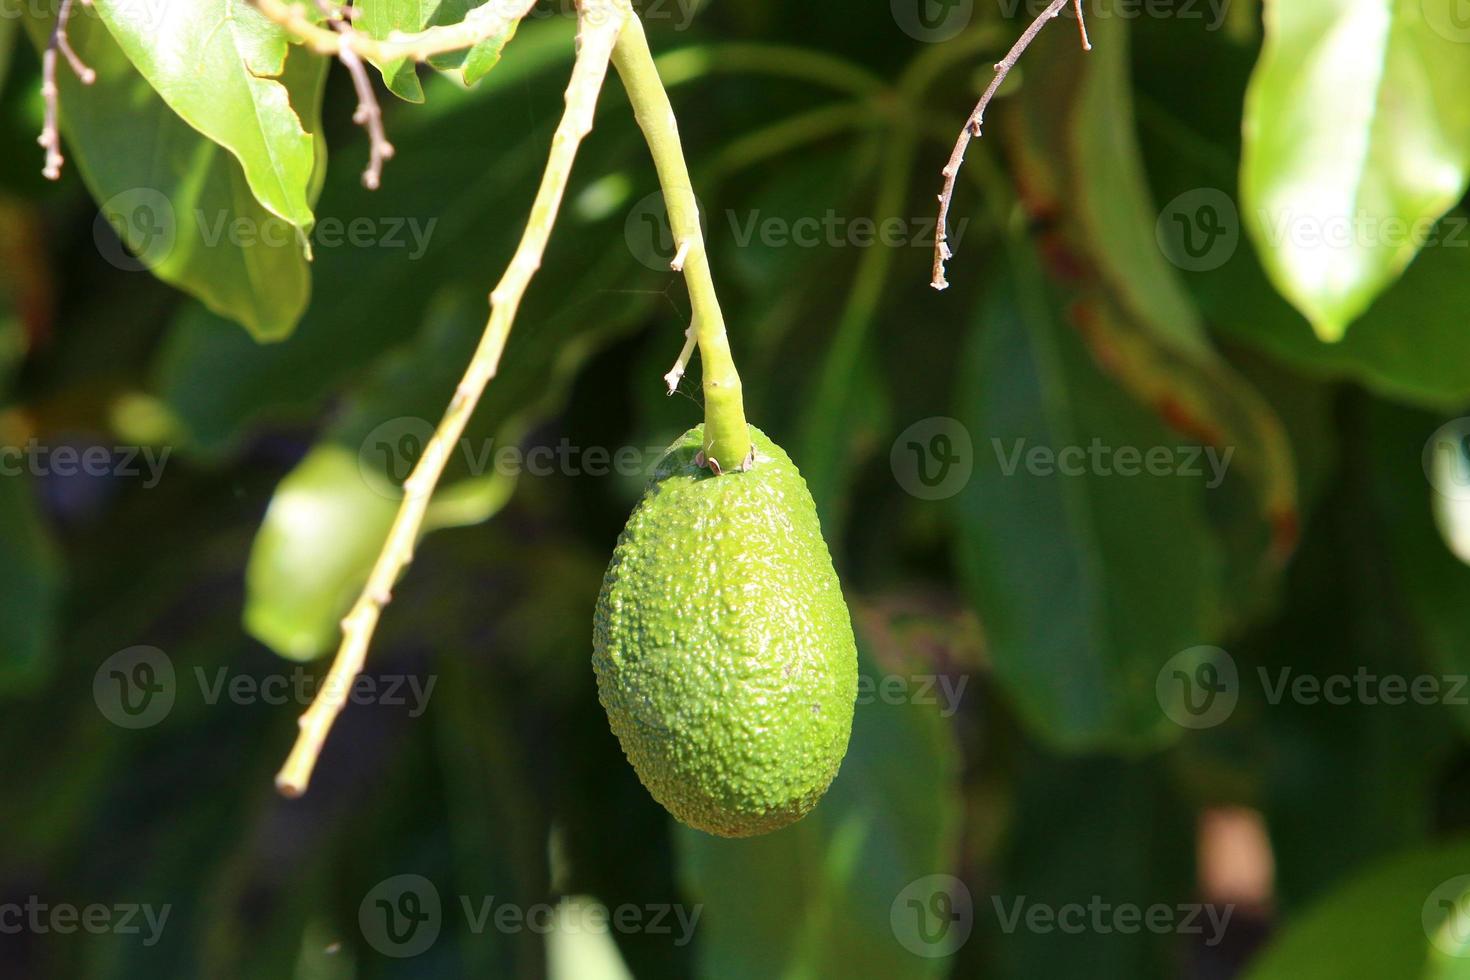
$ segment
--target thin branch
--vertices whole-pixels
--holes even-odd
[[[349,40],[340,47],[337,57],[349,72],[358,100],[352,120],[366,130],[370,143],[369,162],[362,175],[362,183],[367,189],[376,190],[380,186],[383,163],[394,155],[394,147],[388,140],[384,131],[382,112],[366,68],[354,46],[359,35],[350,22],[356,12],[355,8],[331,6],[326,0],[318,0],[318,5],[334,29]]]
[[[1033,21],[1001,61],[995,65],[995,75],[961,130],[949,160],[942,172],[944,180],[942,192],[939,196],[939,210],[931,287],[937,290],[946,289],[949,284],[945,277],[945,262],[954,255],[948,244],[947,223],[950,206],[958,175],[971,139],[981,136],[985,110],[1018,60],[1047,23],[1058,16],[1068,3],[1073,3],[1078,18],[1084,50],[1092,49],[1083,21],[1081,0],[1052,0],[1048,7]]]
[[[348,34],[320,26],[314,22],[303,5],[285,0],[251,0],[259,11],[318,53],[335,57],[345,48],[361,58],[381,64],[401,59],[423,62],[436,55],[467,49],[487,39],[507,33],[530,12],[537,0],[492,0],[470,10],[462,20],[453,24],[436,26],[414,33],[395,32],[382,42],[361,33]]]
[[[612,61],[621,79],[655,165],[693,311],[690,333],[700,352],[705,414],[703,453],[712,471],[735,470],[747,464],[752,448],[744,411],[742,385],[729,348],[724,320],[714,286],[696,201],[673,110],[640,22],[634,17],[619,37]],[[688,357],[683,352],[672,374],[676,385]]]
[[[1078,24],[1081,45],[1084,51],[1092,51],[1092,45],[1086,27],[1082,6],[1082,0],[1074,0],[1074,7]]]
[[[685,342],[673,367],[664,377],[668,389],[666,393],[670,396],[676,393],[685,371],[695,349],[697,341],[693,323],[685,330]]]
[[[361,595],[343,622],[343,639],[321,693],[301,718],[298,740],[276,779],[277,790],[291,798],[303,794],[328,733],[364,663],[368,645],[398,577],[410,563],[427,507],[447,462],[490,379],[494,377],[519,304],[541,260],[558,213],[579,146],[592,127],[595,108],[618,37],[631,15],[628,0],[582,0],[579,11],[578,53],[566,96],[566,108],[554,136],[548,161],[521,240],[509,265],[490,296],[492,311],[478,347],[436,431],[403,488],[405,496]]]
[[[41,89],[44,105],[43,129],[37,143],[47,151],[42,173],[49,180],[59,180],[63,163],[59,126],[59,90],[56,73],[58,51],[65,59],[84,86],[94,84],[96,77],[95,72],[83,62],[70,43],[67,31],[73,0],[62,0],[42,60],[42,80]],[[90,6],[91,0],[82,0],[83,6]]]

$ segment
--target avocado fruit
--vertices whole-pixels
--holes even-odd
[[[747,837],[777,830],[809,813],[835,778],[849,742],[856,698],[857,662],[852,624],[808,487],[785,452],[752,425],[753,454],[745,468],[717,473],[703,463],[703,425],[680,436],[661,459],[615,547],[594,616],[593,661],[601,703],[629,761],[652,796],[684,824],[722,837]]]

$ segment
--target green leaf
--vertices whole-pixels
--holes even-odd
[[[1470,160],[1470,45],[1452,29],[1454,0],[1269,0],[1266,6],[1266,41],[1246,98],[1241,183],[1244,219],[1269,274],[1282,293],[1309,319],[1323,340],[1334,341],[1413,260],[1419,246],[1413,233],[1439,217],[1464,194]]]
[[[1195,814],[1177,798],[1164,771],[1156,765],[1107,757],[1063,758],[1023,748],[1015,759],[1014,800],[995,889],[986,904],[991,934],[976,938],[994,949],[997,978],[1086,977],[1090,980],[1160,980],[1178,977],[1176,937],[1144,929],[1033,930],[1013,917],[1036,907],[1059,909],[1099,902],[1111,907],[1175,905],[1191,900]],[[1221,927],[1218,907],[1203,910],[1196,921],[1203,940],[1209,940],[1222,930],[1229,936],[1229,920]]]
[[[709,980],[780,977],[795,980],[841,977],[896,979],[944,976],[948,964],[944,957],[923,955],[904,945],[920,941],[907,927],[904,897],[910,887],[950,871],[960,812],[957,781],[958,759],[951,732],[934,706],[876,700],[858,705],[848,756],[826,797],[808,817],[778,832],[744,840],[725,840],[679,826],[677,839],[689,899],[703,910],[699,923],[701,975]],[[860,668],[866,683],[878,683],[876,669],[860,643]]]
[[[61,566],[32,495],[31,481],[21,474],[0,476],[0,694],[34,691],[48,675],[56,637],[61,588]]]
[[[253,546],[247,570],[247,601],[243,618],[248,632],[283,656],[301,661],[313,658],[335,645],[339,621],[364,583],[373,560],[381,546],[398,506],[389,489],[368,483],[356,453],[327,444],[314,450],[278,487]]]
[[[1463,535],[1453,533],[1464,524],[1467,500],[1465,476],[1470,465],[1465,453],[1463,426],[1441,426],[1444,420],[1434,415],[1377,405],[1367,421],[1371,450],[1367,456],[1375,509],[1383,522],[1382,534],[1403,607],[1412,620],[1430,666],[1446,675],[1470,674],[1470,553]],[[1462,702],[1448,705],[1464,730],[1470,730],[1470,708]],[[1446,532],[1442,537],[1434,523],[1437,515]]]
[[[426,0],[359,0],[354,5],[357,15],[352,25],[367,36],[381,40],[394,31],[409,33],[418,32],[424,28],[437,5]],[[422,103],[424,99],[423,89],[417,74],[416,65],[408,59],[399,59],[386,63],[372,62],[380,71],[389,90],[400,98],[413,103]]]
[[[1157,673],[1172,656],[1210,642],[1217,627],[1219,557],[1204,517],[1203,480],[1138,471],[1134,476],[1117,475],[1110,464],[1085,461],[1068,472],[1027,463],[1029,452],[1085,454],[1096,444],[1116,453],[1126,446],[1139,453],[1186,444],[1101,376],[1072,331],[1065,329],[1049,306],[1032,255],[1018,247],[1007,276],[997,285],[977,323],[973,345],[964,361],[961,390],[969,393],[959,416],[975,443],[975,471],[956,499],[960,528],[957,561],[986,631],[997,675],[1031,728],[1057,746],[1072,749],[1152,745],[1178,734],[1155,695]]]
[[[1246,477],[1257,498],[1261,542],[1280,560],[1295,544],[1299,507],[1292,451],[1283,426],[1273,409],[1214,347],[1191,296],[1155,241],[1156,209],[1150,198],[1137,137],[1129,77],[1129,20],[1117,15],[1103,17],[1093,32],[1097,49],[1084,59],[1063,51],[1050,63],[1057,66],[1021,94],[1027,113],[1012,131],[1012,148],[1027,176],[1023,197],[1031,213],[1048,228],[1043,237],[1053,279],[1068,286],[1075,296],[1069,312],[1100,366],[1173,427],[1217,448],[1234,447],[1236,468]],[[1054,34],[1047,39],[1052,50],[1074,41]]]
[[[506,117],[529,106],[554,121],[574,41],[570,22],[555,18],[527,31],[518,57],[473,92],[460,91],[444,79],[435,79],[434,108],[405,114],[395,128],[395,177],[376,192],[363,190],[355,165],[333,167],[323,192],[314,273],[315,290],[332,301],[313,306],[294,335],[284,343],[262,347],[221,328],[216,320],[193,308],[180,314],[163,346],[156,369],[159,393],[179,418],[188,439],[201,450],[220,453],[265,418],[308,417],[326,397],[395,345],[410,342],[435,294],[448,286],[478,291],[482,313],[485,295],[514,249],[545,158],[552,122],[510,141],[502,128],[479,125],[477,120]],[[595,265],[606,271],[618,256],[569,212],[547,251],[548,268],[531,287],[520,322],[568,309],[568,295],[585,304],[604,297],[545,287],[562,261],[568,277]],[[636,149],[631,123],[600,117],[574,175],[573,196],[599,163],[610,169]],[[372,230],[365,244],[344,233],[355,222]],[[620,133],[627,142],[616,147],[598,142]],[[623,282],[593,288],[630,288],[625,273]],[[507,356],[514,357],[520,329]]]
[[[1399,854],[1349,881],[1300,917],[1289,922],[1248,973],[1247,980],[1380,980],[1387,977],[1464,978],[1468,961],[1459,961],[1457,970],[1445,971],[1453,963],[1444,956],[1431,956],[1431,937],[1438,935],[1453,911],[1457,921],[1450,923],[1450,936],[1463,929],[1466,909],[1459,904],[1470,881],[1464,874],[1470,865],[1470,844],[1460,842],[1431,849]]]
[[[1470,332],[1442,310],[1470,306],[1470,248],[1453,246],[1464,241],[1465,214],[1454,210],[1438,229],[1443,244],[1425,248],[1399,281],[1381,295],[1340,342],[1323,342],[1302,316],[1273,289],[1253,249],[1221,237],[1207,255],[1206,267],[1189,268],[1183,276],[1210,325],[1310,376],[1325,379],[1351,379],[1385,396],[1426,406],[1452,408],[1470,399]],[[1167,202],[1159,221],[1166,230],[1177,222],[1206,235],[1204,214],[1219,215],[1225,229],[1238,228],[1239,205],[1228,189],[1237,178],[1238,108],[1249,73],[1249,51],[1221,44],[1180,45],[1178,33],[1150,27],[1138,32],[1140,52],[1136,64],[1149,72],[1148,98],[1140,102],[1140,119],[1148,171],[1157,201]],[[1227,105],[1202,113],[1197,93],[1183,91],[1174,83],[1179,72],[1197,69],[1209,77],[1216,102]]]
[[[310,275],[303,251],[288,223],[273,216],[257,202],[236,159],[182,121],[133,68],[97,17],[81,16],[70,23],[69,36],[78,53],[97,74],[95,85],[83,86],[70,71],[58,71],[62,127],[68,155],[108,219],[136,259],[117,250],[106,258],[127,270],[143,268],[200,299],[212,311],[241,323],[257,339],[277,339],[290,333],[306,307],[310,293]],[[325,76],[322,61],[298,51],[285,65],[293,91],[318,93]],[[27,27],[35,44],[42,47],[50,29],[46,21],[28,14]],[[250,230],[251,240],[231,233],[236,226]]]
[[[325,163],[314,135],[319,128],[321,90],[318,81],[326,60],[303,49],[290,49],[286,33],[250,4],[228,0],[194,0],[188,3],[142,4],[126,0],[94,0],[104,22],[135,67],[183,120],[237,157],[252,193],[270,213],[286,220],[302,233],[303,247],[314,220],[310,190],[315,171]],[[316,59],[318,70],[286,73],[288,48],[293,58]]]

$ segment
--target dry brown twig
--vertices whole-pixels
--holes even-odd
[[[59,90],[56,78],[57,53],[65,57],[72,70],[84,85],[90,85],[96,80],[95,72],[83,62],[72,47],[67,32],[67,26],[72,12],[73,0],[62,0],[47,46],[42,56],[42,79],[41,90],[45,107],[43,128],[37,142],[47,151],[42,175],[51,180],[59,180],[63,163],[59,128]],[[84,6],[91,6],[91,0],[80,0]]]
[[[335,54],[350,74],[358,102],[352,120],[366,130],[370,143],[369,162],[362,175],[362,183],[367,189],[376,190],[380,186],[383,163],[394,155],[394,146],[387,140],[382,120],[383,114],[364,63],[356,48],[357,33],[351,22],[357,12],[354,7],[334,6],[325,0],[317,0],[319,8],[333,29],[345,38]]]
[[[954,255],[948,244],[947,221],[954,190],[966,151],[972,139],[980,136],[985,111],[1012,68],[1047,23],[1059,16],[1068,3],[1073,4],[1077,17],[1082,46],[1087,51],[1091,50],[1080,0],[1052,0],[1048,7],[1034,20],[1000,62],[995,64],[995,75],[961,130],[952,154],[942,172],[944,181],[939,203],[932,285],[935,290],[945,290],[949,284],[945,276],[945,262]]]

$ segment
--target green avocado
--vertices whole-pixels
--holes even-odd
[[[748,469],[716,475],[699,463],[703,426],[686,432],[662,457],[613,554],[599,597],[594,621],[593,658],[601,703],[629,761],[652,796],[687,825],[723,837],[747,837],[776,830],[801,818],[815,806],[839,770],[850,737],[857,687],[856,649],[851,623],[808,487],[784,451],[751,426],[755,456]]]

